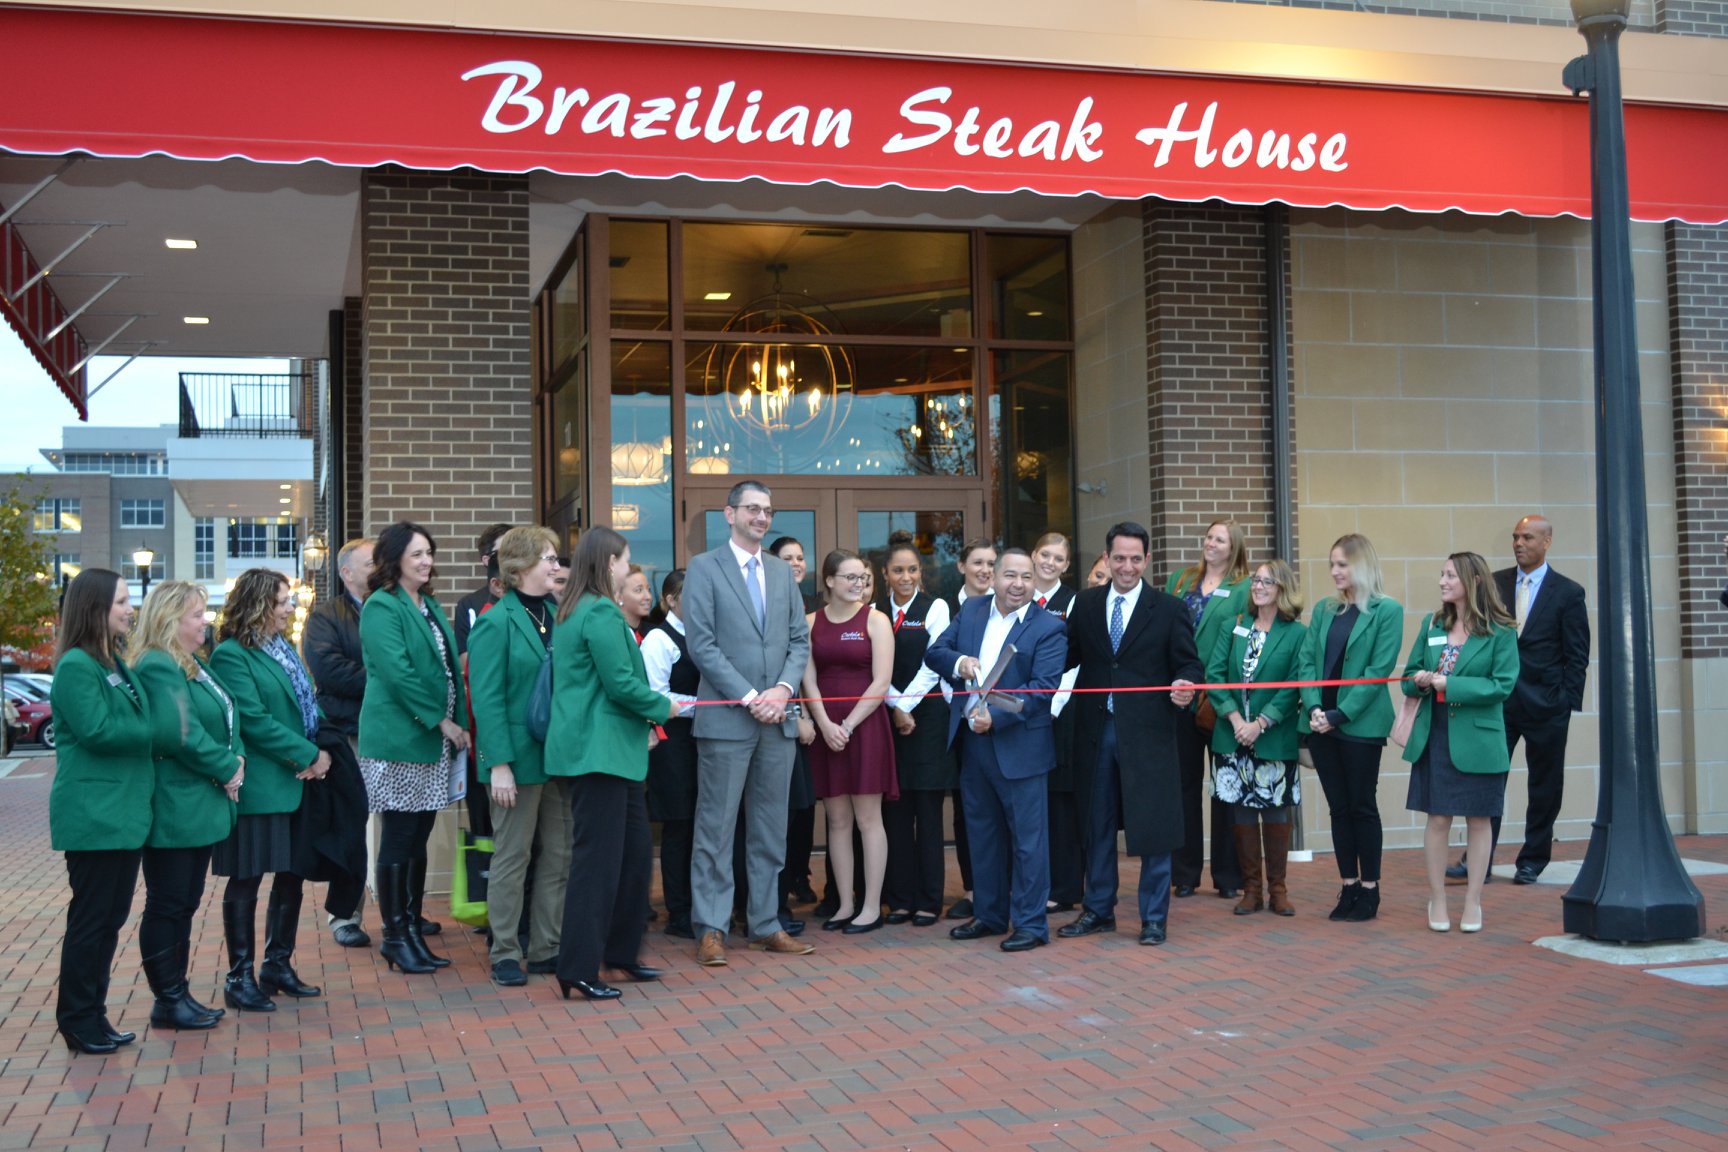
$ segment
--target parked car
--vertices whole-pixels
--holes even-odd
[[[39,743],[52,750],[55,741],[51,702],[34,699],[21,687],[14,687],[9,678],[4,692],[7,700],[16,710],[19,722],[11,728],[15,738],[11,744]]]
[[[4,677],[5,685],[9,688],[16,687],[33,699],[44,701],[50,700],[52,676],[28,673],[7,673]]]

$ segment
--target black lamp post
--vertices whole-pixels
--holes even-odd
[[[150,582],[150,571],[156,555],[155,551],[146,546],[142,545],[133,552],[133,560],[140,574],[141,588],[140,596],[141,600],[147,596]]]
[[[1598,940],[1637,943],[1698,937],[1703,927],[1703,900],[1685,871],[1665,819],[1660,790],[1642,423],[1629,232],[1629,201],[1618,48],[1631,0],[1570,0],[1574,16],[1589,53],[1568,63],[1562,81],[1576,95],[1588,91],[1592,178],[1592,252],[1596,406],[1598,603],[1601,639],[1599,674],[1601,762],[1598,807],[1586,856],[1576,882],[1563,898],[1565,930]]]

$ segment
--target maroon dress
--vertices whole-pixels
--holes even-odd
[[[899,797],[891,724],[885,704],[872,711],[852,735],[845,750],[835,753],[819,734],[807,750],[816,797],[881,794],[892,800]],[[811,629],[811,658],[817,671],[817,684],[825,700],[830,697],[853,697],[868,693],[872,680],[872,649],[867,626],[869,608],[864,608],[843,625],[831,622],[823,610],[816,611]],[[855,703],[847,701],[824,707],[828,717],[837,725],[851,713]]]

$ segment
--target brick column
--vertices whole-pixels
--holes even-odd
[[[472,559],[474,538],[492,522],[531,523],[533,508],[528,183],[525,176],[409,171],[388,166],[366,173],[362,204],[364,409],[362,422],[364,515],[359,524],[368,534],[401,517],[425,524],[440,543],[440,597],[449,604],[476,584],[481,576]]]
[[[1728,228],[1671,223],[1665,229],[1669,283],[1670,352],[1676,456],[1676,490],[1681,566],[1681,653],[1687,657],[1728,657],[1728,615],[1716,601],[1725,573],[1720,539],[1728,529],[1728,436],[1724,435],[1722,414],[1728,410],[1728,250]]]
[[[1245,528],[1251,557],[1267,557],[1272,547],[1271,403],[1265,301],[1264,216],[1259,208],[1216,204],[1184,205],[1147,201],[1144,208],[1149,425],[1153,554],[1150,573],[1160,585],[1168,572],[1195,562],[1200,537],[1211,520],[1230,515]]]

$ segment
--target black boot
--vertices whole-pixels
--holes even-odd
[[[257,901],[255,896],[248,899],[225,899],[222,906],[225,937],[230,963],[224,987],[223,999],[226,1005],[239,1011],[273,1012],[277,1009],[272,1000],[259,988],[254,975],[256,936],[255,918]]]
[[[1359,884],[1360,894],[1344,918],[1348,922],[1365,922],[1376,918],[1380,902],[1380,893],[1379,886],[1369,887]]]
[[[175,1030],[203,1030],[215,1027],[216,1017],[197,1010],[188,997],[184,971],[180,966],[178,948],[170,948],[151,956],[143,957],[142,966],[147,983],[155,998],[149,1020],[153,1027]]]
[[[280,893],[273,888],[266,910],[266,942],[263,961],[258,974],[259,985],[267,992],[278,993],[297,998],[307,998],[319,996],[322,989],[303,983],[290,963],[296,940],[298,921],[302,904],[302,892],[296,891],[291,894]]]
[[[438,968],[449,966],[451,962],[448,958],[432,953],[423,940],[423,921],[421,915],[424,894],[427,860],[422,857],[408,862],[407,910],[408,914],[407,933],[408,942],[420,962]]]
[[[422,961],[409,942],[407,902],[408,864],[378,864],[377,871],[377,902],[382,922],[383,941],[380,952],[389,967],[413,974],[429,973],[437,970],[434,965]]]
[[[218,1019],[225,1015],[225,1009],[220,1007],[212,1007],[204,1004],[194,998],[190,991],[188,978],[188,988],[185,999],[193,1008],[202,1013]],[[189,940],[182,940],[177,948],[179,970],[183,975],[189,973],[190,944]]]

